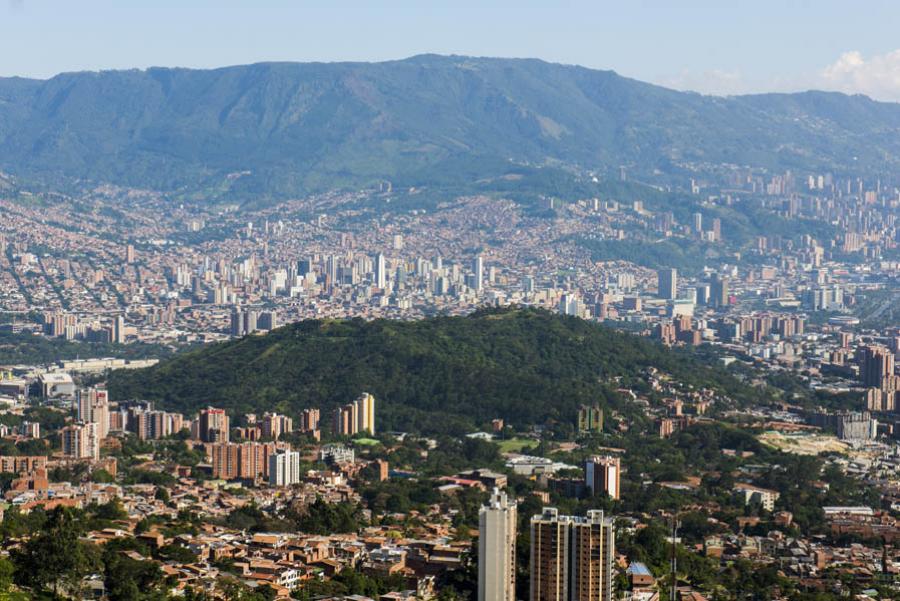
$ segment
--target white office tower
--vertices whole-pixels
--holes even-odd
[[[515,501],[510,501],[505,493],[495,488],[488,504],[481,507],[479,515],[479,540],[478,601],[515,601],[515,569],[516,525],[517,521]]]
[[[301,482],[300,465],[300,452],[286,450],[270,455],[269,460],[269,482],[271,486],[279,487],[290,486]]]
[[[374,262],[375,286],[383,291],[386,287],[387,283],[387,267],[386,260],[383,254],[379,253],[376,257]]]
[[[483,286],[483,258],[479,255],[475,257],[473,262],[474,282],[474,289],[477,291],[481,291]]]
[[[565,293],[560,298],[558,309],[561,315],[579,316],[580,312],[580,304],[578,298],[575,294]]]

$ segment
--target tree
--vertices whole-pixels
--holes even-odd
[[[163,579],[163,574],[158,564],[151,561],[141,561],[132,559],[119,551],[110,549],[104,556],[105,572],[105,585],[110,601],[162,601],[166,596],[162,587]]]
[[[193,563],[198,558],[188,548],[178,544],[169,544],[159,549],[159,556],[163,559],[185,564]]]
[[[357,532],[361,526],[360,506],[348,503],[329,503],[318,497],[315,502],[308,507],[304,513],[295,517],[297,528],[303,532],[317,534]]]
[[[61,591],[71,594],[79,590],[83,578],[98,569],[100,564],[98,550],[93,546],[78,539],[83,533],[83,521],[79,519],[78,512],[68,507],[58,507],[48,514],[48,519],[44,529],[26,542],[20,550],[15,550],[11,556],[16,569],[15,573],[18,583],[39,591],[51,591],[58,597]]]
[[[92,505],[88,508],[88,512],[92,514],[95,519],[103,521],[125,520],[129,517],[123,506],[122,501],[118,498],[114,498],[104,504],[96,504]]]
[[[169,494],[168,489],[162,486],[158,486],[155,491],[154,495],[156,500],[162,501],[164,503],[168,503],[170,499],[170,495]]]
[[[115,481],[115,478],[106,470],[101,468],[101,469],[94,470],[91,474],[91,481],[98,483],[111,483]]]
[[[13,578],[15,567],[9,559],[0,559],[0,593],[7,593],[13,583]]]
[[[253,589],[245,585],[238,580],[230,577],[228,578],[223,578],[220,586],[226,598],[232,601],[271,601],[275,599],[276,595],[275,590],[267,585],[257,587]]]

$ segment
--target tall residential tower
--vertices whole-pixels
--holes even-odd
[[[601,510],[589,510],[586,517],[560,516],[557,509],[548,507],[531,519],[531,549],[530,570],[531,580],[530,601],[611,601],[613,585],[614,533],[612,518],[606,518]]]
[[[515,556],[517,510],[515,501],[510,501],[505,493],[495,488],[489,502],[481,508],[479,515],[479,566],[478,601],[515,601],[515,571],[516,567]]]

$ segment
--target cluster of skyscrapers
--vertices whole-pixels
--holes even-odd
[[[76,314],[57,311],[42,313],[41,318],[43,332],[48,336],[62,338],[69,340],[83,340],[100,343],[110,343],[125,344],[127,337],[127,333],[124,316],[120,314],[112,318],[108,325],[104,325],[96,318],[86,321],[81,320]]]
[[[213,477],[222,479],[267,480],[273,486],[290,486],[301,481],[300,454],[292,450],[290,444],[279,440],[284,435],[295,431],[293,418],[273,412],[266,412],[260,418],[253,414],[245,415],[245,426],[232,428],[232,422],[225,409],[212,407],[201,409],[194,420],[185,419],[182,414],[155,410],[149,401],[135,401],[117,404],[111,410],[107,390],[95,388],[76,390],[75,401],[77,419],[60,430],[63,455],[72,459],[99,461],[101,442],[112,430],[133,432],[142,440],[163,438],[190,427],[192,440],[204,443],[205,452],[210,461]],[[356,400],[336,409],[334,419],[334,434],[349,436],[375,433],[375,400],[373,395],[363,392]],[[298,431],[319,438],[320,410],[310,407],[300,414]],[[232,441],[233,436],[240,440]]]
[[[94,388],[79,389],[76,396],[77,421],[62,428],[60,432],[62,452],[64,456],[75,459],[83,459],[100,460],[100,442],[109,434],[110,422],[109,406],[107,391]]]
[[[366,432],[370,434],[375,434],[375,400],[372,394],[364,392],[354,401],[337,409],[334,415],[334,433],[343,436],[352,436]]]
[[[897,405],[896,399],[900,386],[900,376],[895,375],[895,351],[882,345],[869,345],[861,348],[859,354],[860,379],[867,390],[867,406],[872,411],[891,412],[896,411]]]
[[[238,443],[225,442],[209,444],[207,454],[211,459],[213,477],[226,480],[233,480],[238,479],[247,480],[266,479],[270,478],[270,458],[278,452],[290,451],[290,444],[277,442],[262,442],[249,441]]]
[[[277,318],[277,314],[273,311],[266,311],[260,312],[253,309],[241,309],[239,306],[232,309],[230,321],[230,334],[234,337],[241,337],[259,331],[270,331],[278,327]]]

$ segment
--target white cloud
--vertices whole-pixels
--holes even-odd
[[[816,83],[824,89],[835,90],[851,94],[860,93],[879,100],[900,101],[900,49],[883,54],[871,56],[868,60],[858,51],[845,52],[833,63],[822,70]]]
[[[661,85],[675,89],[695,91],[706,94],[723,95],[734,95],[767,92],[793,92],[814,89],[844,92],[850,94],[863,94],[877,100],[900,102],[900,48],[883,54],[866,57],[859,51],[849,51],[840,55],[837,60],[818,71],[764,78],[746,77],[741,71],[716,69],[701,71],[684,70],[677,74],[659,77],[654,80]]]

